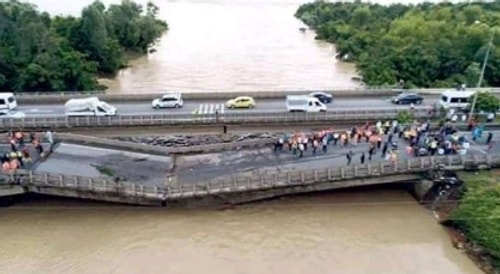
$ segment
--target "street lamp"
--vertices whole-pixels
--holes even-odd
[[[486,67],[490,53],[493,44],[494,36],[495,32],[492,32],[492,34],[490,38],[483,62],[482,67],[477,85],[477,88],[480,88],[482,84]],[[476,90],[471,107],[469,115],[469,119],[473,119],[472,118],[477,101],[478,96],[479,92],[480,91]]]

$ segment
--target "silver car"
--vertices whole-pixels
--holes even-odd
[[[154,99],[152,102],[152,107],[156,109],[163,108],[182,108],[183,106],[183,102],[182,95],[180,94],[165,94],[160,98]]]

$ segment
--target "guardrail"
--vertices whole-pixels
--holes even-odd
[[[194,197],[256,191],[279,188],[300,187],[312,186],[318,183],[327,182],[338,185],[342,181],[365,178],[380,177],[394,175],[425,172],[440,165],[450,169],[482,168],[500,167],[500,155],[488,155],[476,156],[472,155],[456,156],[443,156],[411,158],[393,163],[389,162],[382,162],[375,164],[370,164],[295,171],[257,176],[247,176],[235,174],[232,179],[211,180],[200,183],[185,185],[180,182],[167,182],[163,185],[154,186],[123,182],[111,182],[105,179],[97,179],[78,176],[70,176],[50,173],[28,172],[22,172],[25,177],[21,180],[21,184],[30,187],[32,192],[42,192],[39,188],[50,188],[72,190],[78,192],[93,193],[98,197],[103,198],[102,194],[137,198],[161,201]]]
[[[359,110],[345,109],[319,113],[293,113],[287,112],[269,113],[235,113],[213,114],[162,114],[140,115],[120,115],[109,117],[76,117],[58,116],[15,118],[8,118],[0,119],[0,127],[7,128],[63,128],[86,127],[125,127],[175,125],[239,124],[246,124],[257,123],[261,124],[284,123],[317,122],[340,121],[371,121],[381,119],[393,119],[397,117],[399,110],[390,109],[370,110]],[[429,117],[429,110],[423,109],[415,109],[413,111],[415,118]]]
[[[360,88],[358,89],[344,89],[322,90],[300,90],[278,91],[253,91],[249,92],[239,91],[211,92],[183,93],[183,98],[187,100],[227,100],[239,96],[251,96],[257,99],[283,99],[288,95],[299,95],[308,94],[314,91],[319,91],[329,93],[336,97],[370,97],[393,96],[404,91],[411,92],[415,92],[424,95],[438,95],[445,91],[451,89],[405,89],[383,88]],[[132,93],[118,94],[81,92],[49,92],[45,93],[38,93],[34,94],[26,93],[20,93],[16,94],[19,104],[45,104],[64,103],[68,100],[74,98],[83,98],[91,96],[98,96],[102,101],[113,102],[151,102],[152,100],[161,96],[163,92],[155,93]],[[475,89],[473,90],[489,91],[498,94],[500,93],[500,88],[495,87]]]

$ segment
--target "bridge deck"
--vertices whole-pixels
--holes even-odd
[[[180,183],[184,184],[190,184],[212,180],[227,179],[237,175],[261,176],[271,173],[306,170],[313,168],[328,168],[345,166],[347,162],[345,155],[350,149],[354,153],[352,164],[360,165],[360,154],[368,151],[368,143],[361,143],[354,147],[344,147],[329,145],[327,153],[318,152],[314,156],[310,148],[305,152],[303,158],[298,158],[285,147],[282,152],[273,153],[272,148],[236,151],[228,151],[210,154],[187,156],[177,156],[175,172]],[[124,177],[128,181],[152,186],[164,184],[166,177],[173,165],[174,158],[156,156],[76,145],[61,144],[54,152],[48,160],[37,165],[34,171],[45,172],[50,172],[68,175],[77,175],[98,178],[107,174]],[[468,154],[479,155],[486,154],[486,145],[473,144]],[[405,153],[406,142],[401,139],[399,147],[399,161],[410,157]],[[373,158],[371,163],[385,162],[379,151]],[[495,152],[500,152],[500,148],[494,147]],[[366,152],[366,163],[370,162]]]
[[[23,187],[15,185],[1,185],[0,188],[0,197],[4,197],[18,195],[23,194],[25,193],[25,189],[24,191]]]

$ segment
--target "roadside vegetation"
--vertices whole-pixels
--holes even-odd
[[[0,91],[70,91],[93,90],[101,88],[97,81],[97,77],[108,76],[113,76],[126,65],[126,53],[147,53],[149,49],[168,27],[166,22],[157,19],[159,8],[150,2],[144,7],[132,1],[124,0],[118,5],[111,5],[107,8],[100,2],[96,1],[83,9],[80,17],[64,16],[51,17],[48,13],[39,11],[36,6],[15,0],[0,2]]]
[[[490,92],[478,92],[477,97],[476,105],[475,107],[477,111],[482,111],[487,113],[492,112],[497,112],[500,108],[500,99],[492,93]],[[475,95],[472,95],[470,99],[469,97],[469,102],[473,102]]]
[[[493,171],[489,172],[481,172],[476,174],[466,173],[459,175],[466,183],[466,190],[455,209],[452,213],[449,220],[461,231],[465,234],[470,242],[467,248],[467,252],[473,256],[482,260],[486,259],[491,262],[493,268],[500,273],[500,179],[498,179],[498,172]]]
[[[450,87],[464,83],[469,87],[477,85],[483,61],[490,41],[493,37],[492,47],[484,76],[483,86],[500,86],[500,80],[500,11],[500,1],[458,4],[446,3],[410,5],[395,4],[388,6],[358,2],[341,2],[329,3],[322,1],[301,5],[294,15],[316,31],[317,39],[324,40],[335,44],[339,58],[356,63],[360,75],[366,84],[372,86],[391,86],[401,83],[406,87]]]

